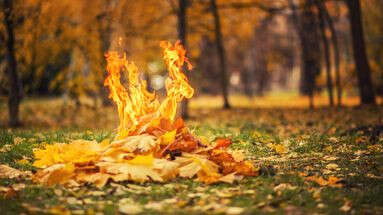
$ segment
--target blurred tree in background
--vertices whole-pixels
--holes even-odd
[[[160,54],[159,41],[164,40],[174,41],[178,39],[187,47],[188,55],[195,66],[193,72],[187,73],[198,95],[205,94],[222,95],[224,107],[230,107],[229,98],[230,94],[239,94],[263,96],[270,92],[291,91],[300,93],[309,97],[313,107],[314,95],[324,92],[329,96],[329,104],[341,103],[342,96],[355,94],[359,91],[362,104],[375,103],[375,92],[381,96],[383,92],[383,28],[382,1],[378,0],[323,1],[315,0],[278,0],[274,1],[258,0],[170,0],[164,1],[148,0],[144,1],[122,0],[85,0],[81,1],[65,0],[0,0],[1,6],[0,45],[0,92],[3,98],[7,95],[11,125],[19,125],[18,108],[23,94],[27,96],[64,96],[68,102],[74,102],[77,106],[88,104],[94,108],[108,103],[107,93],[103,85],[105,75],[105,65],[104,54],[110,50],[126,52],[129,59],[135,62],[144,73],[143,78],[148,80],[150,90],[159,90],[159,95],[163,94],[164,67]],[[183,115],[188,115],[186,102],[181,111]],[[84,98],[93,102],[84,102]]]

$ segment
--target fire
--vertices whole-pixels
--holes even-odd
[[[160,42],[163,49],[163,57],[169,73],[165,83],[167,93],[165,99],[160,103],[155,93],[148,92],[146,80],[140,80],[140,73],[136,65],[132,62],[127,61],[126,54],[121,55],[116,52],[110,52],[106,55],[108,75],[104,84],[109,87],[110,93],[110,98],[116,103],[120,120],[117,138],[122,139],[128,136],[144,133],[146,128],[152,124],[158,123],[162,118],[173,122],[175,118],[177,109],[177,104],[185,98],[189,99],[193,96],[194,90],[189,84],[187,79],[182,69],[185,63],[191,71],[192,66],[186,57],[186,51],[178,40],[173,46],[170,42]],[[121,82],[121,76],[124,71],[127,75],[128,81],[128,88],[125,88]]]

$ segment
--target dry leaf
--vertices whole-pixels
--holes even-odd
[[[334,163],[329,163],[331,164],[326,165],[326,168],[332,170],[337,170],[338,169],[338,165]]]
[[[23,142],[24,140],[25,142],[25,138],[17,137],[16,136],[13,140],[14,145],[17,145]]]
[[[138,182],[145,182],[150,180],[162,182],[163,180],[159,173],[152,168],[150,167],[145,166],[133,165],[125,163],[117,163],[101,162],[96,165],[100,167],[100,171],[114,175],[115,176],[111,176],[113,180],[118,181],[125,181],[130,180]]]
[[[10,178],[10,179],[19,177],[24,175],[25,173],[19,170],[13,168],[6,165],[0,165],[0,178]]]
[[[226,214],[235,215],[240,214],[245,210],[244,208],[236,207],[228,207],[226,210]]]
[[[100,144],[95,141],[76,140],[68,144],[59,143],[51,145],[46,145],[45,149],[41,149],[34,151],[34,155],[36,160],[33,165],[40,168],[45,168],[55,164],[74,163],[85,163],[93,161],[97,159],[101,153],[107,146],[106,144]]]
[[[309,181],[313,181],[320,185],[321,186],[341,187],[343,185],[338,183],[343,179],[340,179],[334,176],[330,176],[327,180],[322,177],[310,176],[311,177],[306,177],[305,180]]]
[[[117,147],[121,150],[127,152],[146,152],[151,150],[156,144],[155,136],[150,135],[146,134],[141,134],[143,135],[134,136],[130,136],[124,139],[112,142],[112,147]]]
[[[70,180],[74,175],[74,171],[75,169],[73,164],[56,164],[42,170],[40,170],[35,174],[34,179],[34,180],[44,184],[50,185],[59,184],[64,184]]]
[[[195,176],[202,168],[198,163],[194,162],[193,162],[189,164],[184,166],[179,169],[179,175],[182,177],[191,178]]]
[[[175,140],[175,138],[177,130],[176,129],[168,132],[167,132],[160,137],[160,144],[167,145],[173,143]]]
[[[153,164],[154,158],[152,154],[148,154],[150,155],[138,155],[132,159],[127,161],[127,163],[135,165],[152,166]]]
[[[234,171],[233,173],[226,175],[220,178],[219,177],[219,181],[232,184],[233,182],[237,180],[241,180],[242,178],[242,176],[235,175],[237,174]]]
[[[224,138],[220,138],[216,140],[215,143],[216,143],[215,148],[225,148],[232,144],[232,141],[229,139]]]
[[[288,148],[284,145],[280,144],[276,144],[275,146],[274,144],[274,150],[279,154],[284,154],[288,152]]]
[[[142,207],[138,204],[134,203],[131,199],[121,199],[119,202],[119,212],[123,214],[137,214],[142,212],[143,211]]]
[[[348,212],[351,208],[351,202],[349,201],[345,201],[344,205],[339,209],[344,212]]]

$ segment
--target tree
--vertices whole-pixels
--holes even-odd
[[[323,7],[321,7],[321,2],[318,0],[316,0],[315,3],[317,7],[319,12],[318,11],[319,18],[318,16],[319,21],[320,33],[321,34],[323,47],[325,60],[326,70],[326,75],[327,81],[326,79],[327,88],[329,99],[330,106],[334,106],[333,87],[333,82],[331,73],[331,69],[330,52],[329,43],[328,39],[326,35],[325,16],[323,11]]]
[[[14,15],[13,0],[4,0],[3,3],[4,23],[6,31],[7,36],[6,41],[6,49],[7,69],[7,73],[9,81],[10,86],[8,98],[9,122],[10,126],[14,127],[20,125],[19,114],[19,106],[22,99],[22,83],[19,76],[17,69],[17,63],[15,55],[15,29],[14,31],[15,26]]]
[[[316,17],[313,10],[313,0],[305,0],[302,10],[298,14],[298,9],[292,0],[290,0],[289,3],[292,10],[292,16],[297,32],[300,44],[301,50],[301,72],[300,91],[309,97],[310,108],[314,108],[313,98],[314,94],[316,77],[320,74],[320,52],[317,50],[320,50],[318,30],[317,22]]]
[[[259,27],[255,31],[255,46],[256,50],[254,55],[255,67],[254,71],[255,75],[255,79],[257,83],[256,95],[263,96],[269,83],[270,77],[268,65],[270,63],[268,57],[270,54],[270,44],[269,40],[270,32],[269,27],[274,17],[272,13],[266,16],[260,22]]]
[[[356,70],[361,104],[376,104],[375,98],[375,94],[371,78],[371,73],[369,63],[367,57],[364,37],[363,32],[363,27],[362,23],[360,1],[358,0],[345,0],[349,10],[349,17],[351,28],[352,44],[354,59],[356,66]]]
[[[369,57],[369,62],[371,67],[372,77],[374,81],[374,87],[376,95],[383,95],[383,41],[382,37],[383,33],[383,12],[383,1],[379,0],[370,0],[366,1],[361,1],[363,14],[363,22],[364,26],[366,46],[367,50],[367,54]]]
[[[228,81],[226,63],[225,51],[222,38],[221,25],[220,16],[217,7],[216,0],[211,0],[210,3],[211,11],[213,15],[214,19],[214,28],[216,43],[217,52],[219,60],[220,65],[221,77],[221,83],[222,91],[224,102],[224,109],[228,109],[230,108],[230,104],[228,98],[228,87],[229,89]]]
[[[322,1],[318,1],[318,5],[320,10],[323,14],[325,18],[331,33],[331,40],[334,52],[335,75],[335,82],[337,90],[337,98],[338,102],[337,105],[341,107],[342,101],[342,90],[340,72],[340,54],[338,42],[338,37],[334,24],[333,20],[328,11],[326,7],[323,3]]]

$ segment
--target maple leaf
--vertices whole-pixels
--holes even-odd
[[[179,171],[178,169],[179,165],[177,162],[165,160],[166,159],[154,159],[153,168],[155,170],[160,174],[162,178],[167,180],[176,177]]]
[[[195,176],[196,175],[198,176],[198,180],[204,182],[209,183],[213,183],[218,181],[221,176],[218,172],[218,170],[219,166],[213,162],[207,159],[207,157],[205,156],[194,154],[187,153],[183,153],[183,158],[177,158],[175,161],[181,164],[182,167],[179,170],[179,175],[182,177],[186,177],[190,178]]]
[[[63,184],[67,182],[74,176],[74,171],[75,169],[73,164],[56,164],[42,170],[39,170],[35,175],[33,179],[41,183],[49,185],[59,184]]]
[[[194,177],[202,168],[201,167],[198,163],[194,162],[192,162],[184,166],[179,169],[179,174],[181,177],[190,178]]]
[[[152,168],[147,166],[136,165],[132,165],[127,163],[117,163],[105,162],[101,162],[96,165],[100,167],[100,172],[103,172],[111,174],[111,178],[116,181],[125,181],[130,180],[141,183],[144,182],[151,180],[155,181],[162,182],[163,180],[159,173]]]
[[[127,152],[147,152],[154,148],[156,145],[156,137],[151,135],[146,134],[142,134],[142,135],[135,136],[131,136],[127,138],[121,140],[115,141],[112,142],[111,147],[117,148],[120,150]]]
[[[33,164],[35,167],[44,168],[48,167],[55,164],[76,163],[85,163],[93,161],[97,159],[103,150],[107,147],[106,142],[100,144],[95,141],[76,140],[68,144],[58,143],[52,145],[48,145],[43,149],[39,149],[33,152],[36,160]]]

